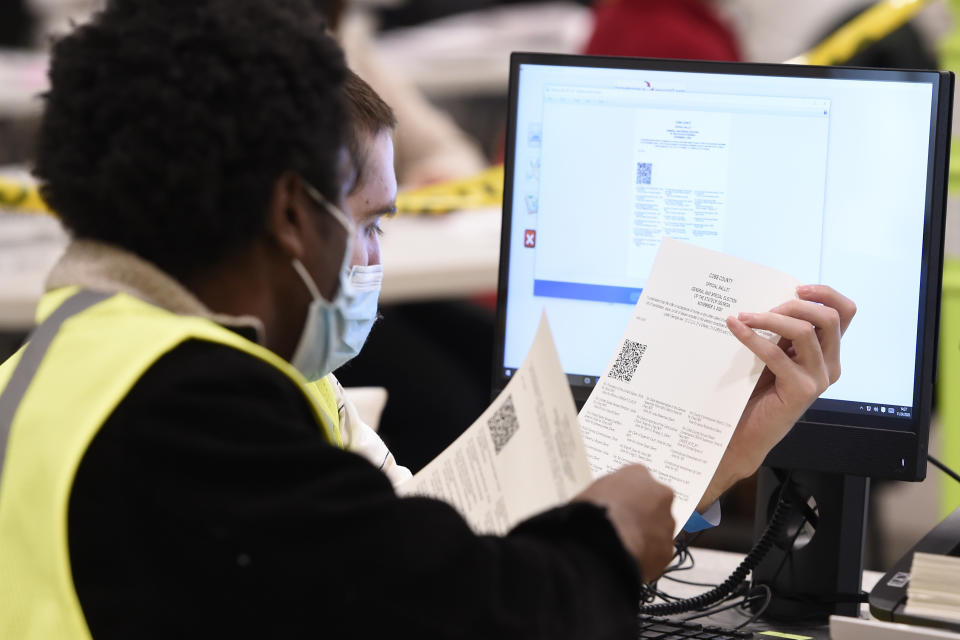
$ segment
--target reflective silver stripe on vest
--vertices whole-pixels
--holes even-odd
[[[50,345],[64,322],[71,317],[112,296],[110,293],[81,290],[66,300],[43,322],[30,334],[26,347],[6,386],[0,394],[0,474],[2,474],[8,439],[14,416]]]

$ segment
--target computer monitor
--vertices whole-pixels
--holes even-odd
[[[765,464],[857,486],[847,492],[853,502],[866,502],[860,478],[923,479],[934,385],[953,76],[942,72],[703,62],[516,53],[511,58],[499,292],[493,385],[497,393],[523,360],[544,309],[576,400],[582,406],[613,352],[642,289],[661,237],[671,236],[786,271],[805,283],[827,283],[857,302],[858,313],[842,342],[843,377],[817,400]],[[837,535],[846,539],[863,532],[863,522],[853,522]],[[860,507],[840,504],[843,513]]]

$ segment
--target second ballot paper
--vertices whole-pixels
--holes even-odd
[[[546,509],[566,502],[593,480],[577,420],[575,404],[544,313],[533,343],[523,363],[503,390],[483,414],[453,443],[413,477],[397,488],[398,494],[427,496],[442,499],[456,508],[476,532],[502,534],[524,519]]]
[[[641,463],[676,493],[671,512],[676,522],[675,536],[691,515],[708,486],[765,365],[733,336],[726,325],[726,317],[745,311],[762,313],[796,296],[797,279],[773,269],[665,237],[662,242],[654,266],[615,353],[579,415],[590,466],[596,477],[631,463]],[[766,332],[757,332],[773,341],[779,336]]]

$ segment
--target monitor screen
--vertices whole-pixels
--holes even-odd
[[[512,58],[501,259],[498,339],[493,386],[501,388],[524,359],[543,309],[548,315],[563,366],[579,403],[586,398],[613,352],[643,287],[662,237],[670,236],[782,270],[803,282],[829,284],[858,303],[858,314],[842,342],[843,377],[818,399],[802,421],[814,426],[849,427],[850,445],[858,438],[857,427],[895,432],[882,464],[866,460],[858,465],[804,460],[800,465],[894,477],[922,476],[917,456],[925,454],[940,280],[945,179],[952,80],[940,73],[521,54]]]

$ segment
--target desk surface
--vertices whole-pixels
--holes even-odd
[[[695,548],[692,551],[695,567],[676,576],[685,580],[713,585],[721,582],[731,574],[743,558],[741,554],[705,549]],[[750,625],[749,630],[756,631],[769,630],[808,636],[821,640],[829,639],[830,633],[828,624],[812,627],[808,625],[769,624],[762,620]],[[709,587],[692,586],[662,578],[657,585],[663,592],[683,598],[695,596],[707,591]],[[727,610],[697,621],[703,624],[714,624],[726,627],[733,627],[745,621],[747,617],[735,610]],[[865,570],[860,588],[869,591],[882,574]],[[862,615],[868,618],[867,605],[862,605]]]

